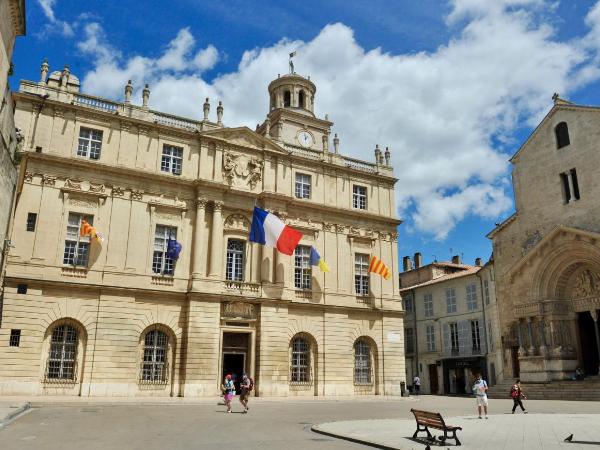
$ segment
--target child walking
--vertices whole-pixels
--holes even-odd
[[[527,399],[522,390],[520,380],[517,380],[515,384],[512,386],[510,394],[513,400],[512,414],[514,414],[518,405],[524,413],[528,414],[524,407],[521,399]]]

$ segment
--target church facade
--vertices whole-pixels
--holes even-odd
[[[330,139],[331,122],[314,116],[316,85],[309,79],[294,73],[278,77],[268,85],[268,115],[257,129],[224,126],[224,106],[219,102],[214,121],[208,99],[202,106],[203,120],[193,120],[151,110],[149,86],[143,89],[141,106],[132,104],[133,85],[126,85],[122,103],[83,94],[69,67],[50,73],[45,62],[39,82],[23,81],[15,95],[15,120],[24,137],[17,201],[8,260],[0,332],[0,395],[163,396],[211,396],[219,394],[223,375],[246,372],[254,378],[258,396],[400,395],[400,381],[405,381],[403,313],[397,282],[397,228],[400,222],[395,216],[394,179],[389,152],[376,148],[374,163],[342,156],[338,138]],[[292,257],[247,241],[254,205],[272,212],[304,235]],[[388,281],[368,272],[368,261],[374,254],[395,274]],[[315,247],[331,269],[327,274],[310,265],[310,246]],[[103,239],[80,235],[83,220],[96,229]],[[175,239],[183,247],[177,259],[169,252],[168,243]]]
[[[596,137],[600,124],[600,108],[573,104],[555,96],[553,107],[512,159],[516,212],[487,235],[493,240],[498,310],[503,344],[504,378],[519,378],[526,382],[547,382],[572,379],[578,367],[588,376],[598,375],[600,360],[600,201],[600,182],[600,155],[597,149]]]

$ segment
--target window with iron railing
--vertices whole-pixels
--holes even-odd
[[[310,366],[311,362],[310,347],[308,340],[302,337],[297,337],[292,340],[291,347],[290,381],[293,383],[306,383],[310,382]]]
[[[145,382],[163,382],[167,381],[167,360],[168,336],[162,331],[156,329],[147,332],[144,339],[144,343],[142,367],[140,381]]]
[[[364,339],[360,339],[355,343],[354,348],[355,361],[354,368],[354,383],[363,385],[372,383],[371,374],[371,346]]]
[[[51,336],[49,353],[46,372],[46,380],[76,380],[76,365],[78,338],[78,333],[75,327],[65,324],[55,327]]]

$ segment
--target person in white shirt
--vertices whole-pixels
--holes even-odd
[[[477,377],[472,389],[474,394],[476,395],[479,419],[482,419],[482,408],[485,414],[485,419],[488,419],[487,413],[488,401],[487,394],[488,386],[485,380],[482,379],[481,374],[477,374]]]
[[[413,385],[415,392],[416,395],[419,395],[420,391],[420,384],[421,384],[419,376],[418,375],[414,377],[413,381]]]

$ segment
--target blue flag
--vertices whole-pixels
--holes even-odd
[[[182,245],[177,241],[176,240],[169,237],[167,244],[167,250],[166,255],[173,260],[177,260],[182,249]]]

